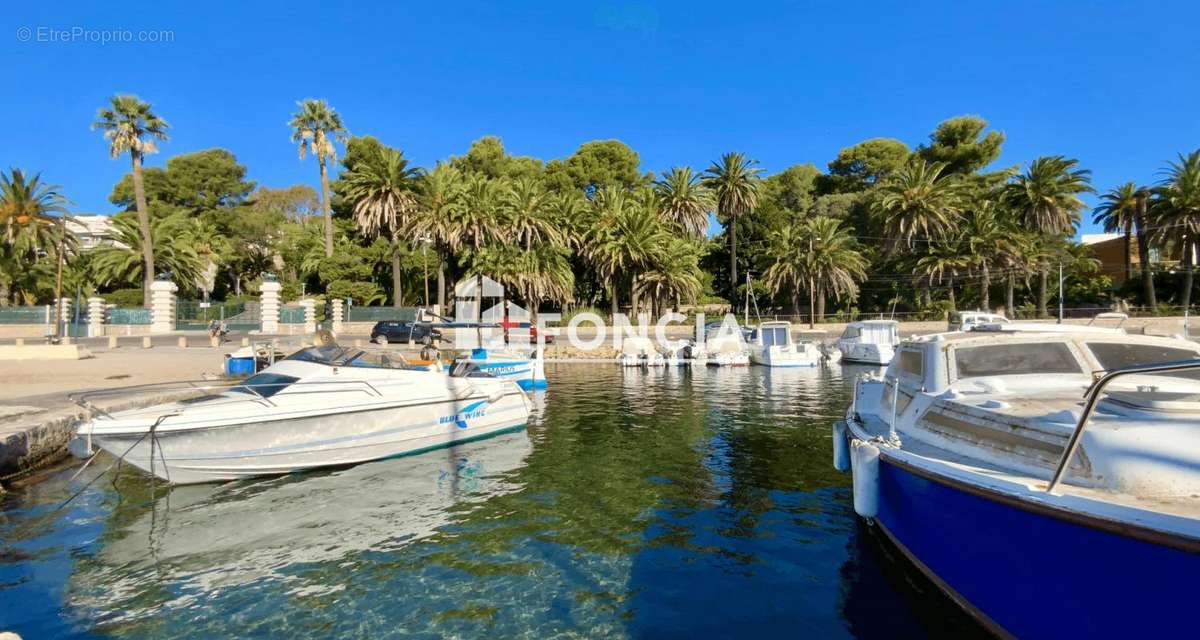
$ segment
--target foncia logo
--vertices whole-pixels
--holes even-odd
[[[547,333],[561,333],[553,328],[561,318],[561,314],[540,312],[533,320],[527,310],[509,299],[503,285],[486,275],[472,274],[459,281],[454,290],[455,303],[456,345],[462,348],[496,348],[505,344],[543,347]],[[665,347],[673,342],[667,336],[669,325],[686,323],[687,317],[677,312],[667,312],[651,323],[647,315],[640,313],[635,324],[624,314],[615,314],[610,325],[596,313],[585,312],[574,314],[565,329],[566,340],[573,348],[585,351],[594,350],[610,342],[619,351],[624,340],[631,338],[652,339]],[[719,338],[740,338],[741,331],[734,315],[725,314],[718,330],[714,332]],[[705,317],[703,313],[695,315],[695,340],[697,344],[705,343]],[[589,334],[585,340],[583,333]]]

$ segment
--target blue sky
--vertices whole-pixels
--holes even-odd
[[[998,165],[1022,164],[1043,153],[1078,157],[1102,190],[1127,180],[1153,182],[1167,159],[1200,146],[1200,47],[1195,44],[1200,5],[1187,2],[921,2],[853,3],[601,2],[380,3],[373,9],[297,0],[278,3],[242,3],[221,8],[198,2],[113,3],[18,3],[0,16],[0,53],[8,78],[1,111],[7,124],[0,167],[22,167],[60,185],[81,212],[111,212],[107,197],[129,162],[109,159],[99,133],[88,130],[96,109],[114,92],[132,92],[149,101],[172,124],[172,138],[150,164],[160,164],[170,155],[219,146],[232,150],[261,185],[316,184],[316,165],[298,161],[286,123],[297,99],[324,97],[340,111],[352,133],[375,135],[424,166],[465,150],[472,139],[499,134],[511,152],[545,158],[568,156],[583,141],[618,137],[640,153],[645,171],[683,164],[702,168],[724,151],[743,150],[772,172],[802,161],[824,166],[841,148],[870,137],[891,136],[916,146],[943,118],[979,113],[1009,137]],[[165,43],[49,42],[49,29],[172,31],[173,41]]]

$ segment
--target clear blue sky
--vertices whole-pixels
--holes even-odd
[[[701,169],[725,150],[744,150],[771,172],[799,162],[826,163],[842,148],[869,137],[891,136],[916,146],[946,116],[978,113],[1009,136],[999,165],[1022,164],[1041,154],[1063,154],[1079,158],[1102,190],[1126,180],[1153,182],[1167,159],[1200,146],[1200,5],[1194,2],[925,2],[853,3],[601,2],[593,6],[564,2],[390,2],[373,9],[300,1],[212,6],[202,2],[50,2],[7,5],[0,21],[0,54],[7,75],[1,109],[7,123],[0,164],[35,171],[62,187],[81,212],[111,212],[106,197],[129,163],[109,160],[99,133],[88,130],[96,109],[114,92],[135,92],[172,124],[171,139],[150,164],[160,164],[170,155],[219,146],[232,150],[261,185],[316,184],[316,165],[298,160],[285,125],[298,98],[325,97],[338,109],[353,134],[373,134],[425,166],[464,149],[480,135],[499,134],[511,152],[548,159],[568,155],[583,141],[618,137],[640,153],[645,171],[686,163]],[[171,30],[172,43],[39,42],[38,27],[60,29]]]

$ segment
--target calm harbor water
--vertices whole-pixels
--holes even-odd
[[[440,451],[331,471],[223,485],[159,488],[152,496],[146,478],[130,473],[98,481],[60,512],[54,508],[91,478],[91,468],[71,483],[71,468],[0,500],[0,628],[31,638],[111,636],[132,638],[295,637],[764,637],[913,637],[982,633],[853,516],[848,477],[830,468],[830,425],[847,407],[854,369],[835,366],[812,370],[720,369],[622,370],[612,364],[550,366],[551,390],[536,394],[537,411],[528,429]]]

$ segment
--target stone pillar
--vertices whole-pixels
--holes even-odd
[[[93,337],[102,336],[104,332],[103,325],[104,325],[106,308],[104,299],[99,297],[90,297],[87,299],[88,319],[88,336]]]
[[[342,332],[343,327],[344,313],[343,307],[344,301],[341,299],[333,299],[331,302],[331,312],[332,316],[331,321],[331,329],[334,334],[338,334]]]
[[[310,298],[303,298],[299,304],[304,308],[304,333],[312,333],[316,331],[315,299]]]
[[[266,281],[261,284],[261,332],[265,334],[277,334],[279,330],[280,306],[280,292],[283,286],[277,281]]]
[[[172,281],[156,280],[151,285],[151,333],[169,333],[175,331],[175,292],[179,289]]]
[[[70,298],[64,298],[66,297],[60,299],[60,314],[61,322],[65,325],[70,324],[72,319],[71,310],[71,306],[72,302]]]

